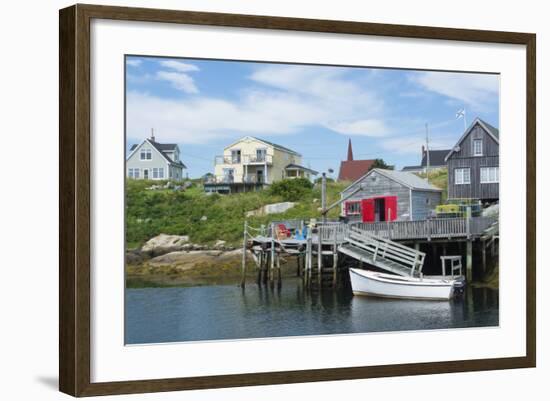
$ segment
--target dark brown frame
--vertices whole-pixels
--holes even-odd
[[[76,5],[60,10],[60,67],[59,76],[60,86],[59,121],[60,125],[59,220],[60,227],[59,244],[60,267],[59,308],[59,391],[75,396],[85,396],[197,389],[381,377],[535,367],[536,363],[536,268],[535,263],[536,241],[536,40],[536,34],[352,22],[182,11],[88,5]],[[334,33],[481,42],[526,45],[527,87],[527,185],[526,292],[526,356],[518,357],[358,367],[289,371],[132,381],[90,383],[90,101],[90,22],[92,18],[234,27]]]

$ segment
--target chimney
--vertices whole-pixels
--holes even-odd
[[[348,146],[347,157],[347,161],[353,161],[353,155],[351,139],[349,139]]]
[[[425,153],[425,147],[426,146],[422,145],[422,155],[426,154]]]
[[[155,142],[154,129],[155,128],[151,128],[151,136],[150,140],[153,142]]]

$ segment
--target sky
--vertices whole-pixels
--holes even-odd
[[[348,139],[352,140],[354,159],[381,159],[397,168],[420,164],[422,145],[426,143],[426,123],[430,149],[447,149],[452,147],[464,132],[464,119],[456,117],[457,111],[464,109],[467,126],[478,117],[499,128],[499,75],[487,74],[334,66],[283,64],[199,59],[126,56],[126,127],[127,149],[149,137],[153,128],[158,143],[178,143],[190,179],[214,171],[214,157],[223,153],[223,148],[244,136],[255,136],[295,150],[303,156],[302,164],[320,172],[334,170],[333,177],[337,176],[341,160],[346,160]]]

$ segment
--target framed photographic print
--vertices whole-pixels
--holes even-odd
[[[533,367],[536,359],[535,268],[535,38],[533,34],[259,16],[80,5],[60,10],[60,391],[76,396],[84,396]]]

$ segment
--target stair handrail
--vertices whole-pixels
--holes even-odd
[[[347,241],[352,243],[352,245],[362,248],[373,255],[373,263],[377,259],[380,246],[384,245],[384,253],[382,257],[390,261],[398,263],[411,270],[411,276],[416,273],[421,274],[426,254],[425,253],[390,240],[382,238],[360,229],[353,227],[348,232]]]

